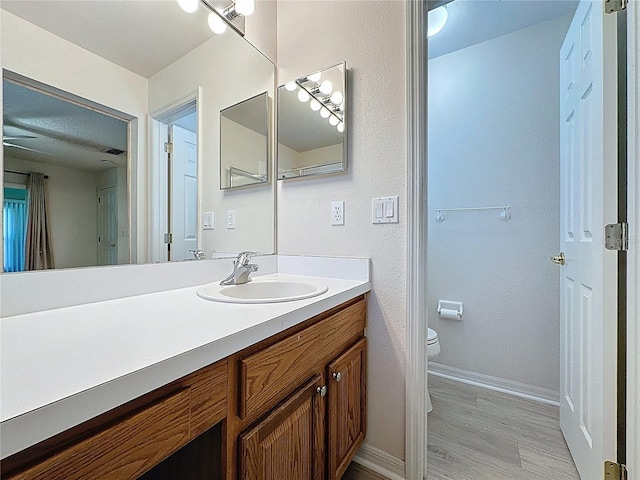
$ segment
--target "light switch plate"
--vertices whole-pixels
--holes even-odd
[[[398,216],[398,196],[393,196],[389,197],[380,197],[372,199],[372,223],[376,224],[399,223]]]
[[[214,212],[203,212],[202,221],[202,226],[203,230],[213,230],[215,226],[215,221]]]

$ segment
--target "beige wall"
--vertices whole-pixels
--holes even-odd
[[[400,459],[404,459],[405,404],[406,220],[405,29],[405,3],[398,1],[297,1],[283,0],[278,2],[278,47],[279,85],[298,76],[325,68],[345,60],[349,71],[348,79],[350,115],[348,173],[340,175],[281,181],[278,186],[278,252],[284,254],[305,254],[372,257],[373,290],[369,296],[368,319],[368,431],[366,443]],[[400,196],[400,224],[376,225],[371,224],[371,197]],[[330,226],[330,202],[345,200],[345,226]]]

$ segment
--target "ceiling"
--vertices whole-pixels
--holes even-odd
[[[428,57],[433,58],[447,54],[530,26],[562,16],[573,14],[578,4],[578,0],[456,0],[446,4],[448,12],[448,20],[443,30],[428,40]]]
[[[118,155],[105,153],[109,149],[127,150],[127,122],[97,112],[32,89],[4,80],[3,85],[3,144],[5,156],[16,159],[33,161],[88,171],[98,171],[118,165],[126,166],[127,158],[126,152]]]
[[[182,11],[176,1],[160,0],[2,0],[1,8],[123,67],[144,77],[149,78],[213,36],[207,25],[207,10],[202,7],[194,14],[188,14]]]

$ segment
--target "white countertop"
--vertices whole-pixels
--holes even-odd
[[[189,287],[1,318],[1,342],[0,426],[2,438],[1,459],[201,368],[370,290],[369,280],[304,276],[328,285],[328,291],[320,296],[300,301],[254,305],[221,303],[205,300],[196,295],[197,287]],[[263,276],[287,279],[293,276],[283,272]]]

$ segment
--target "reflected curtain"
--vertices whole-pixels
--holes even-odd
[[[14,272],[23,271],[25,266],[25,241],[27,210],[26,199],[26,189],[4,188],[3,219],[3,228],[4,272]]]
[[[54,268],[54,263],[50,229],[49,223],[50,223],[47,200],[47,192],[44,174],[31,172],[28,183],[29,197],[28,222],[27,227],[25,261],[25,270],[35,270],[50,269]]]

